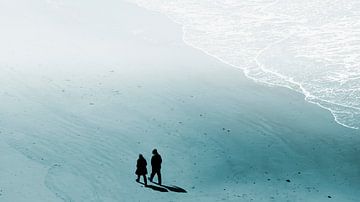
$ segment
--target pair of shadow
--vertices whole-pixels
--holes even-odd
[[[153,183],[157,185],[158,186],[152,185],[148,185],[145,187],[150,188],[155,191],[164,192],[168,192],[170,191],[180,193],[186,193],[188,192],[184,189],[180,187],[176,186],[171,186],[161,185],[157,183]],[[145,184],[141,182],[137,182],[144,185],[145,185]]]

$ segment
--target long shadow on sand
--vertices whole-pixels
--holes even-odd
[[[167,192],[169,191],[165,188],[158,186],[151,185],[147,185],[146,188],[150,188],[154,190],[155,191],[163,192]],[[142,182],[137,182],[143,185],[146,185]]]
[[[186,193],[188,192],[184,189],[180,187],[176,186],[174,186],[160,185],[159,184],[154,182],[154,184],[158,185],[158,186],[153,185],[149,185],[149,183],[146,187],[146,188],[150,188],[154,190],[155,191],[163,192],[167,192],[171,191],[172,192],[182,193]],[[140,184],[145,185],[143,182],[137,182]]]
[[[163,187],[170,191],[180,193],[186,193],[188,192],[184,189],[180,187],[172,185],[172,186],[163,185],[159,185],[160,184],[154,182],[154,184],[155,184],[161,187]]]

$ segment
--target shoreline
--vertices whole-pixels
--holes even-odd
[[[164,16],[176,24],[182,27],[182,34],[183,32],[182,38],[184,43],[193,48],[201,51],[205,54],[218,60],[226,65],[233,67],[242,71],[247,78],[257,83],[273,87],[281,87],[289,89],[293,91],[301,94],[304,96],[304,100],[330,112],[336,122],[340,125],[344,127],[356,130],[360,129],[359,127],[353,126],[348,125],[339,120],[338,116],[336,114],[336,110],[329,107],[324,106],[321,102],[326,103],[330,105],[337,106],[354,110],[359,110],[359,109],[345,105],[340,104],[331,102],[320,98],[310,94],[308,91],[303,88],[301,83],[295,82],[285,78],[286,76],[282,75],[278,73],[267,70],[261,67],[262,65],[258,62],[257,57],[254,59],[261,70],[277,76],[277,77],[282,79],[282,81],[290,83],[298,87],[298,89],[294,88],[290,85],[275,84],[262,80],[256,78],[249,75],[248,74],[246,69],[239,66],[226,61],[204,49],[204,48],[199,47],[186,40],[185,36],[187,33],[185,25],[179,22],[171,17],[166,13],[157,10],[153,10],[141,5],[137,2],[134,2],[130,0],[125,0],[128,2],[136,5],[141,8],[145,9],[151,12],[155,12],[160,14]],[[274,44],[278,43],[278,41],[269,45],[258,53],[259,56],[266,49]],[[280,41],[287,40],[287,38],[279,40]],[[313,101],[309,100],[312,99]]]

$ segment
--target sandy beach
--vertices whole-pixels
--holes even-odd
[[[52,28],[31,36],[31,40],[38,40],[36,51],[31,51],[32,43],[24,42],[22,50],[10,42],[9,49],[15,49],[0,65],[0,135],[1,139],[0,178],[0,201],[115,201],[331,201],[357,201],[360,196],[360,148],[360,132],[337,124],[329,111],[305,101],[303,95],[282,87],[271,87],[247,79],[242,72],[186,45],[182,39],[182,28],[161,14],[149,11],[132,4],[120,1],[115,6],[106,5],[95,17],[98,21],[87,18],[97,8],[92,6],[81,8],[74,6],[71,11],[58,9],[56,15],[66,12],[79,14],[74,21],[66,19],[54,24]],[[188,193],[178,193],[165,188],[166,192],[144,187],[135,181],[135,167],[138,154],[142,153],[149,163],[153,147],[157,148],[163,159],[163,185],[183,188]],[[63,27],[69,28],[66,33],[47,38],[42,35],[55,34]],[[53,47],[61,47],[48,49],[50,41]]]

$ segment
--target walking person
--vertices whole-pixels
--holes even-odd
[[[144,185],[147,186],[147,180],[146,175],[148,172],[146,166],[147,166],[147,162],[145,158],[144,158],[142,154],[139,154],[139,158],[138,158],[136,167],[137,167],[135,174],[137,175],[137,177],[136,181],[139,182],[140,182],[140,177],[143,176],[144,181]]]
[[[158,184],[161,185],[161,167],[162,159],[160,155],[157,150],[158,149],[154,149],[152,152],[153,155],[151,159],[152,171],[152,172],[149,179],[150,181],[151,183],[156,173],[158,177]]]

